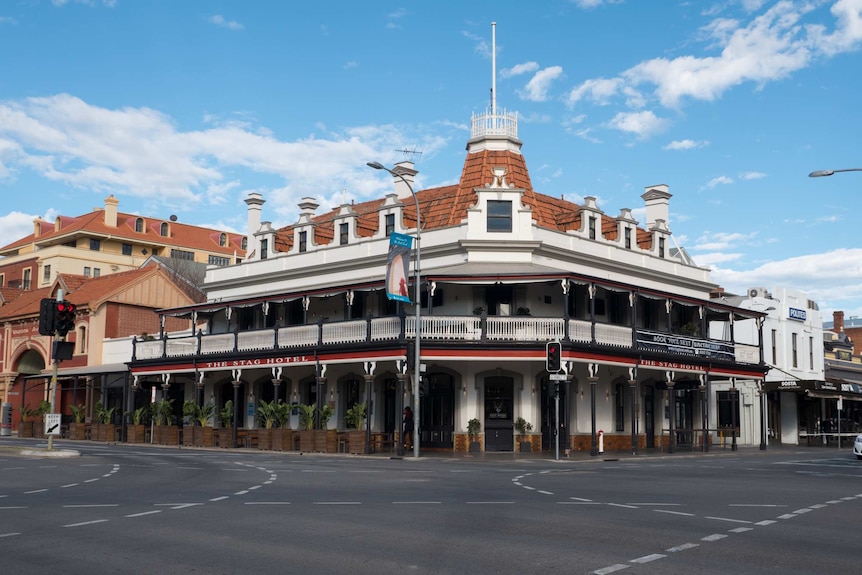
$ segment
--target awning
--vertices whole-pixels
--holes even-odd
[[[58,370],[58,378],[63,378],[75,376],[103,375],[108,374],[121,374],[129,372],[128,364],[123,363],[117,363],[113,364],[107,364],[95,366],[85,366],[69,368],[62,368]],[[52,369],[47,369],[38,374],[26,376],[25,379],[42,379],[52,377]]]

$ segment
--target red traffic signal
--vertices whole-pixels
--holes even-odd
[[[546,344],[546,370],[551,373],[556,373],[562,370],[561,343],[558,341],[553,341]]]
[[[61,336],[65,336],[70,331],[74,329],[76,306],[74,303],[63,301],[57,301],[55,307],[55,318],[54,327]]]

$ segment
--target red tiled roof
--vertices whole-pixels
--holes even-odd
[[[540,227],[562,231],[579,230],[581,226],[581,210],[578,204],[562,199],[535,192],[523,155],[510,150],[486,150],[467,153],[459,184],[415,191],[423,219],[423,230],[434,229],[459,225],[466,217],[467,209],[477,203],[476,188],[484,187],[492,181],[492,168],[502,168],[506,169],[506,182],[523,191],[522,202],[531,208],[534,221]],[[369,237],[377,233],[379,225],[378,211],[384,200],[377,199],[350,206],[357,216],[357,233],[362,237]],[[330,243],[334,237],[334,221],[340,209],[334,209],[313,218],[315,225],[314,241],[317,245]],[[294,224],[276,231],[276,250],[284,252],[292,248]],[[616,218],[602,214],[601,219],[601,234],[608,240],[616,240],[619,235]],[[416,224],[415,202],[406,201],[403,208],[403,224],[405,228],[414,228]],[[641,248],[650,249],[652,239],[650,232],[637,228],[637,243]]]
[[[133,242],[174,246],[222,254],[226,256],[238,255],[243,256],[242,243],[243,235],[171,221],[117,212],[117,227],[105,225],[105,210],[98,209],[78,217],[59,216],[60,230],[55,230],[54,224],[39,220],[40,237],[31,234],[0,248],[0,253],[8,252],[31,244],[74,235],[89,234],[97,236],[111,236],[116,239],[125,239]],[[142,218],[145,223],[143,232],[135,232],[137,218]],[[168,224],[169,236],[159,235],[162,224]],[[219,241],[221,233],[226,233],[228,242],[222,247]]]

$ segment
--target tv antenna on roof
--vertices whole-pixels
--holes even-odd
[[[415,147],[411,149],[401,149],[395,151],[402,154],[406,157],[409,157],[409,161],[414,162],[415,164],[415,159],[417,156],[421,156],[423,152],[421,150],[417,150]]]

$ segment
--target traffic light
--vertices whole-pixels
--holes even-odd
[[[561,343],[558,341],[551,341],[546,344],[546,368],[547,372],[556,373],[562,370],[561,350]]]
[[[76,305],[74,303],[63,301],[57,301],[55,307],[56,312],[55,317],[55,328],[61,336],[65,336],[70,331],[74,329]]]
[[[40,303],[39,326],[39,335],[53,336],[55,330],[56,300],[52,298],[43,298]]]

